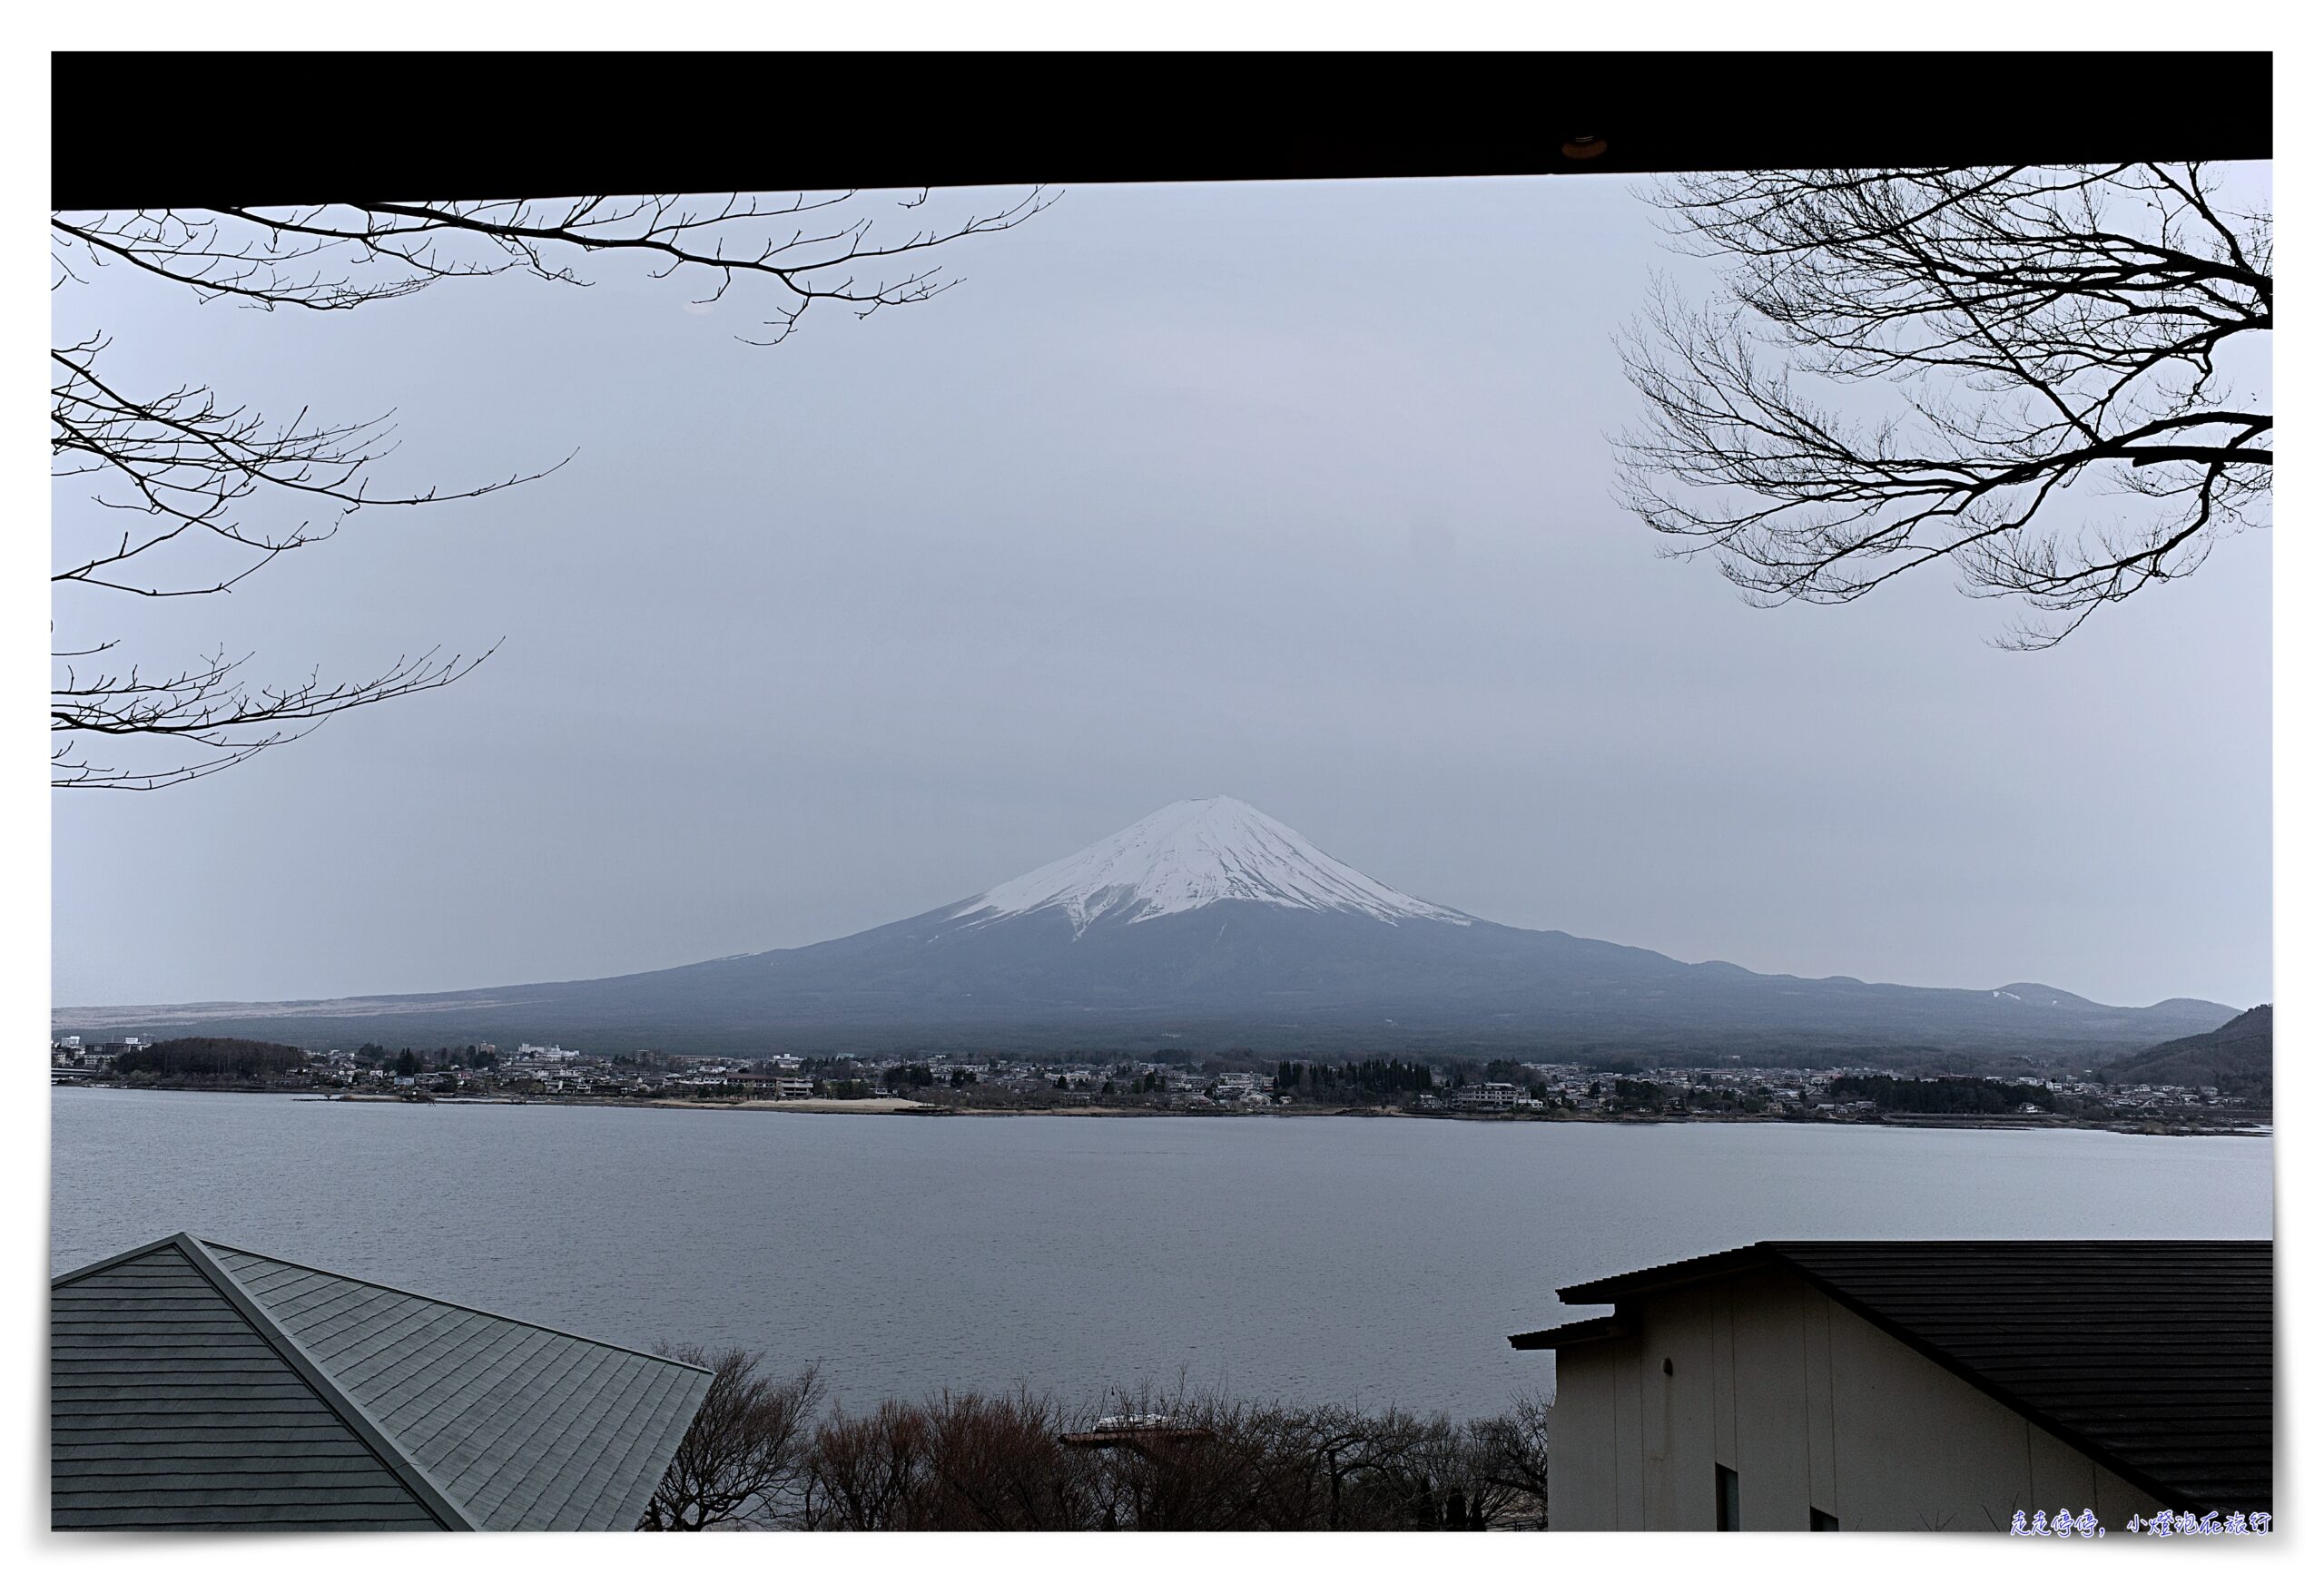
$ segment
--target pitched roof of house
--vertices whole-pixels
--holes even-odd
[[[52,1525],[56,1528],[396,1528],[612,1529],[634,1525],[704,1398],[709,1372],[675,1361],[179,1234],[54,1279],[51,1326]]]
[[[2201,1509],[2266,1509],[2271,1501],[2274,1352],[2272,1244],[2265,1241],[1792,1241],[1768,1242],[1559,1289],[1563,1302],[1617,1304],[1616,1315],[1511,1337],[1514,1347],[1552,1349],[1620,1334],[1640,1297],[1763,1269],[1790,1270],[1844,1306],[2115,1472],[2167,1500]]]

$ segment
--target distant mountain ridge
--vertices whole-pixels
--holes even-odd
[[[2120,1054],[2218,1027],[2235,1008],[2191,999],[2115,1008],[2036,983],[1955,990],[1756,974],[1728,962],[1685,963],[1647,949],[1494,923],[1405,894],[1325,854],[1288,828],[1231,797],[1174,803],[1058,862],[911,919],[818,944],[601,979],[338,1001],[58,1010],[58,1032],[226,1033],[333,1044],[554,1040],[592,1048],[716,1052],[919,1047],[1367,1049],[1540,1051],[1617,1048],[1696,1054],[1876,1047]]]
[[[2272,1099],[2272,1003],[2254,1007],[2213,1030],[2162,1043],[2112,1065],[2102,1074],[2108,1082],[2163,1084],[2189,1087],[2214,1086],[2225,1093],[2258,1099]]]

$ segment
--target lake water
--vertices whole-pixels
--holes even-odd
[[[2272,1226],[2272,1140],[1775,1125],[1489,1125],[1420,1120],[866,1116],[585,1107],[327,1103],[269,1096],[54,1090],[51,1261],[58,1273],[177,1229],[625,1343],[744,1344],[782,1361],[820,1359],[840,1401],[862,1408],[883,1395],[1028,1383],[1079,1401],[1113,1382],[1178,1381],[1256,1395],[1493,1412],[1515,1390],[1550,1384],[1548,1355],[1513,1352],[1506,1335],[1559,1321],[1555,1286],[1766,1238],[1963,1236],[2270,1237]]]

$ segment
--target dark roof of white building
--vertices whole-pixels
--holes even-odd
[[[634,1526],[708,1389],[708,1372],[662,1357],[179,1234],[58,1277],[51,1284],[52,1527],[60,1528],[419,1528],[505,1529],[619,1529]]]
[[[1576,1346],[1628,1332],[1642,1298],[1689,1285],[1769,1269],[1789,1270],[1844,1306],[2136,1485],[2177,1506],[2265,1510],[2271,1501],[2274,1352],[2272,1244],[2265,1241],[1773,1241],[1559,1289],[1561,1301],[1577,1304],[1615,1303],[1616,1313],[1510,1338],[1521,1350]]]

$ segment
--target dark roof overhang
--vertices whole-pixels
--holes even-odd
[[[1640,1329],[1636,1315],[1619,1312],[1613,1315],[1584,1320],[1535,1332],[1514,1334],[1508,1339],[1516,1350],[1557,1350],[1635,1335]]]

